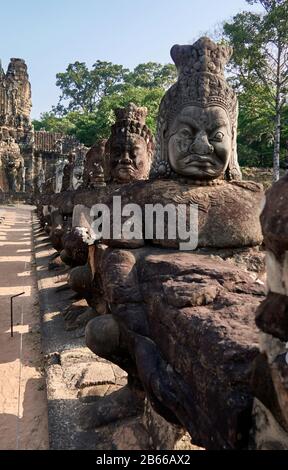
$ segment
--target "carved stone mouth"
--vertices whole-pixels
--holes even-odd
[[[215,165],[215,158],[211,158],[211,156],[200,155],[198,154],[192,154],[194,155],[190,155],[184,159],[183,160],[184,164],[187,165],[194,164],[206,166],[207,164],[211,165]]]
[[[125,171],[134,172],[134,170],[133,166],[129,165],[119,165],[116,169],[116,171],[121,171],[121,172]]]

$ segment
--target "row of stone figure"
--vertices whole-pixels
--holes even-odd
[[[13,138],[9,138],[5,141],[0,141],[0,192],[10,192],[17,193],[15,192],[25,191],[25,168],[24,159],[21,153],[20,147]]]
[[[42,196],[38,206],[40,220],[64,263],[71,266],[69,285],[87,300],[90,309],[82,319],[86,322],[86,344],[94,353],[115,363],[128,372],[129,387],[138,397],[144,394],[158,414],[173,425],[180,425],[188,431],[194,444],[210,449],[258,448],[288,448],[287,381],[286,343],[288,336],[286,310],[288,306],[288,231],[287,176],[268,190],[266,205],[263,211],[264,192],[260,184],[241,180],[241,173],[237,161],[236,137],[237,131],[237,97],[225,81],[223,69],[232,52],[228,47],[216,44],[207,38],[202,38],[193,45],[172,47],[171,54],[179,73],[177,82],[166,93],[160,105],[155,152],[153,138],[145,123],[145,110],[132,104],[116,112],[116,123],[112,127],[107,158],[107,143],[102,142],[92,150],[87,161],[87,190],[65,192],[51,196]],[[171,240],[169,236],[169,222],[165,218],[164,238],[156,237],[152,221],[148,231],[154,236],[134,239],[106,237],[100,240],[95,237],[91,207],[98,203],[106,204],[112,215],[114,196],[121,196],[122,205],[133,202],[145,211],[146,204],[183,205],[188,214],[191,203],[198,206],[198,244],[194,251],[179,251],[180,235]],[[89,410],[82,420],[90,427],[97,419],[97,411]],[[265,285],[263,238],[260,222],[260,212],[267,258],[267,291]]]
[[[100,140],[88,150],[86,147],[80,148],[78,152],[66,159],[60,161],[56,168],[56,192],[61,192],[71,190],[95,189],[106,185],[106,183],[114,182],[122,184],[131,180],[142,179],[146,179],[149,173],[154,146],[153,135],[146,125],[145,121],[147,113],[147,109],[138,107],[132,103],[124,109],[115,109],[116,119],[116,123],[112,126],[110,138]]]

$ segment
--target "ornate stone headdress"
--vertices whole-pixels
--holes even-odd
[[[168,157],[168,138],[167,131],[177,115],[184,107],[196,105],[201,107],[220,106],[226,111],[231,124],[232,136],[232,149],[231,156],[225,176],[227,180],[241,179],[241,172],[238,164],[236,139],[237,135],[238,105],[236,94],[226,81],[224,75],[224,67],[232,55],[232,48],[224,45],[220,45],[215,43],[207,37],[202,37],[192,45],[174,45],[170,53],[178,71],[178,80],[165,94],[160,104],[158,117],[155,158],[151,170],[151,177],[167,177],[172,173]]]
[[[115,124],[111,126],[111,135],[109,140],[126,137],[129,134],[135,134],[139,135],[144,138],[147,144],[149,150],[153,150],[154,146],[154,141],[153,134],[145,123],[148,111],[146,107],[138,107],[133,103],[129,103],[127,107],[122,108],[118,108],[114,111],[116,119]]]

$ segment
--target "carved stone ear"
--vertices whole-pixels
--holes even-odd
[[[178,62],[179,59],[181,46],[177,44],[173,45],[170,51],[170,55],[176,66],[179,65]]]
[[[170,53],[171,57],[175,64],[178,71],[178,73],[180,73],[182,69],[189,60],[189,56],[191,56],[192,52],[192,46],[190,45],[180,45],[176,44],[171,48]]]

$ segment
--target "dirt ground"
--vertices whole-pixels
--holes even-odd
[[[42,358],[40,339],[39,308],[34,269],[31,215],[32,207],[27,206],[7,207],[0,206],[0,217],[5,216],[4,220],[0,221],[0,449],[14,450],[33,449],[48,449],[47,398],[46,400],[45,380],[43,375]],[[10,336],[10,297],[24,291],[24,295],[14,300],[14,335]]]

